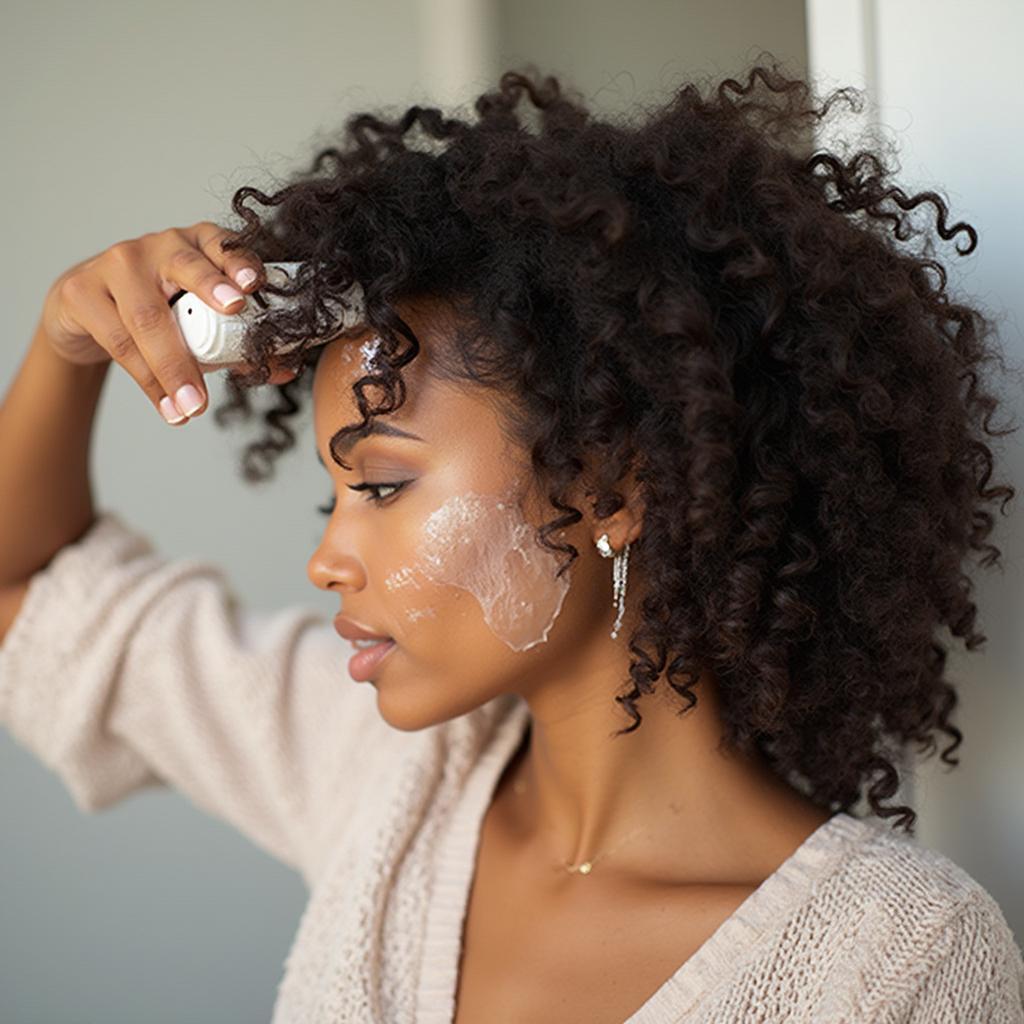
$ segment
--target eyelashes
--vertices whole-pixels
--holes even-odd
[[[411,481],[402,481],[393,483],[376,483],[365,482],[355,485],[347,485],[352,491],[364,491],[368,492],[366,500],[378,506],[385,505]],[[317,511],[325,515],[330,515],[335,511],[336,499],[332,496],[329,500],[329,504],[325,506],[318,506]],[[387,491],[392,492],[381,497],[380,491]]]

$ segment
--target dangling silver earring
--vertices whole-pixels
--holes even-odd
[[[616,639],[621,625],[624,612],[625,595],[628,569],[628,560],[630,544],[628,542],[620,553],[615,553],[611,547],[607,533],[603,534],[596,542],[596,546],[603,557],[614,557],[613,566],[613,606],[617,606],[617,617],[610,635],[612,639]]]

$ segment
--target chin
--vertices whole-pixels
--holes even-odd
[[[446,693],[440,687],[421,680],[413,686],[411,680],[395,680],[387,678],[387,673],[382,671],[379,676],[368,683],[377,689],[377,704],[380,715],[393,728],[406,732],[418,732],[469,713],[490,699],[490,695],[481,695],[479,699],[467,699],[464,694]]]

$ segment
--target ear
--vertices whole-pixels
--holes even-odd
[[[627,543],[632,545],[642,534],[644,506],[640,485],[636,479],[635,472],[631,470],[617,483],[616,488],[624,497],[626,503],[610,516],[598,518],[592,514],[593,507],[592,494],[589,503],[592,516],[592,540],[595,544],[602,534],[607,534],[611,547],[617,552],[622,550]]]

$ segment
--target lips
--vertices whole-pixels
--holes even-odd
[[[333,619],[335,629],[342,638],[349,640],[365,639],[370,640],[393,640],[389,635],[376,633],[371,629],[346,616],[340,614]]]
[[[350,677],[354,680],[364,682],[373,679],[379,669],[380,664],[398,647],[393,640],[377,643],[366,649],[358,651],[348,662],[348,669]]]

